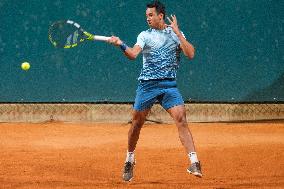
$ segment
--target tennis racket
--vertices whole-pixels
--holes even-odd
[[[90,40],[92,41],[96,40],[101,41],[106,41],[111,38],[110,37],[95,35],[90,33],[86,31],[77,23],[71,20],[61,20],[53,23],[49,28],[49,39],[50,41],[53,45],[54,46],[58,48],[72,48],[83,42]]]

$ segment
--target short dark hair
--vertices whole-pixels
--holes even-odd
[[[156,8],[156,10],[157,14],[158,14],[162,13],[164,16],[163,17],[165,20],[165,16],[166,13],[164,4],[163,4],[159,1],[157,0],[155,0],[147,4],[147,8]]]

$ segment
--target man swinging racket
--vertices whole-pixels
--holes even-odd
[[[193,59],[195,51],[193,45],[189,43],[180,30],[177,23],[177,19],[175,15],[171,15],[171,18],[166,17],[170,24],[169,25],[165,23],[165,7],[160,1],[154,1],[154,2],[147,4],[146,14],[147,22],[150,27],[149,29],[140,33],[137,38],[137,42],[133,48],[128,47],[119,37],[113,36],[107,41],[110,43],[121,48],[127,58],[134,60],[142,51],[143,57],[143,67],[140,75],[138,79],[139,83],[137,88],[135,102],[133,108],[132,126],[131,127],[128,134],[128,149],[123,172],[123,181],[130,181],[133,177],[133,171],[135,163],[134,153],[141,129],[151,108],[156,101],[168,112],[173,119],[178,129],[179,137],[183,146],[184,146],[191,163],[187,170],[189,173],[198,177],[202,177],[201,167],[197,157],[193,139],[186,120],[186,113],[183,100],[176,83],[176,76],[179,60],[179,55],[181,51],[190,59]]]

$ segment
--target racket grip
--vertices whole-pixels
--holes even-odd
[[[96,35],[94,36],[94,40],[102,41],[106,41],[110,39],[111,37],[102,36]]]

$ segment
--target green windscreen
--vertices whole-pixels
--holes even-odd
[[[48,28],[54,21],[71,19],[79,23],[87,32],[108,36],[115,35],[119,37],[130,46],[135,45],[138,34],[148,28],[145,15],[147,1],[121,0],[92,0],[88,1],[76,0],[48,0],[44,1],[36,0],[0,0],[0,16],[1,20],[0,29],[0,102],[133,102],[139,74],[142,67],[142,55],[133,61],[127,59],[123,54],[120,49],[104,42],[95,42],[89,41],[71,49],[62,49],[54,48],[48,39]],[[179,26],[188,40],[195,46],[196,52],[194,60],[190,60],[182,55],[177,79],[178,87],[185,101],[202,102],[284,102],[284,36],[283,32],[284,20],[284,1],[276,0],[175,0],[164,0],[163,2],[166,6],[167,15],[173,14],[177,16]],[[30,63],[31,67],[28,71],[21,70],[21,63],[26,61]]]

